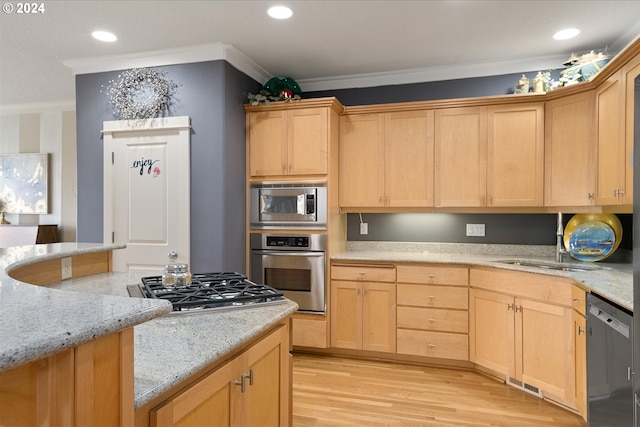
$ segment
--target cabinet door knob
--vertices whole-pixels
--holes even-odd
[[[428,343],[427,346],[430,348],[435,348],[436,346],[436,345],[432,343]]]

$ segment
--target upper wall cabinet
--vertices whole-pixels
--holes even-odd
[[[615,205],[623,203],[626,195],[626,153],[624,133],[625,116],[624,111],[624,82],[622,78],[622,70],[619,70],[596,89],[596,109],[598,130],[597,135],[597,171],[596,204],[601,205]]]
[[[544,117],[542,102],[522,104],[485,107],[453,108],[437,110],[435,114],[435,203],[436,207],[472,207],[495,206],[500,207],[523,206],[541,206],[543,201]]]
[[[428,207],[433,205],[433,111],[425,110],[416,111],[346,115],[341,118],[340,141],[340,206],[345,207]]]
[[[246,106],[247,116],[247,132],[249,168],[250,177],[265,178],[273,177],[326,176],[328,172],[330,138],[334,137],[331,122],[337,123],[338,115],[344,108],[333,98],[302,101],[279,102],[264,106]]]
[[[595,155],[595,92],[591,90],[547,101],[545,108],[545,206],[590,206],[595,204],[595,185],[596,179],[595,166],[596,162]]]

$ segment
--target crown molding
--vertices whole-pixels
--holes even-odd
[[[96,73],[136,68],[161,66],[219,60],[224,60],[242,72],[259,82],[263,84],[272,77],[269,73],[250,58],[230,45],[222,43],[210,43],[178,48],[167,49],[123,55],[117,55],[72,59],[64,60],[63,64],[72,69],[73,75]]]
[[[75,100],[63,100],[65,101],[45,102],[33,103],[0,105],[0,116],[10,115],[27,114],[48,112],[69,111],[75,111],[76,107]]]

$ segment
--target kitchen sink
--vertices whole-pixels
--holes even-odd
[[[549,262],[542,261],[520,260],[517,259],[513,260],[505,260],[497,261],[500,263],[518,266],[537,268],[544,269],[561,271],[580,272],[600,270],[601,267],[587,264],[565,263]]]

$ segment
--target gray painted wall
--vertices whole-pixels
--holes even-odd
[[[262,86],[224,61],[201,62],[153,68],[167,73],[167,78],[181,84],[170,110],[169,116],[190,116],[192,125],[191,144],[191,269],[195,272],[222,271],[245,271],[245,116],[243,108],[243,92],[260,90]],[[77,241],[82,242],[103,242],[103,214],[102,121],[115,119],[105,94],[101,92],[110,80],[116,79],[121,71],[81,75],[76,77],[76,93],[78,156],[78,218]]]
[[[355,88],[303,93],[303,97],[322,97],[335,96],[346,106],[390,103],[435,100],[472,97],[493,96],[513,94],[515,85],[523,73],[511,74],[451,80],[395,85],[382,86],[366,88]],[[559,79],[559,70],[552,70],[551,74],[554,81]],[[524,73],[531,80],[537,74],[537,70]]]

